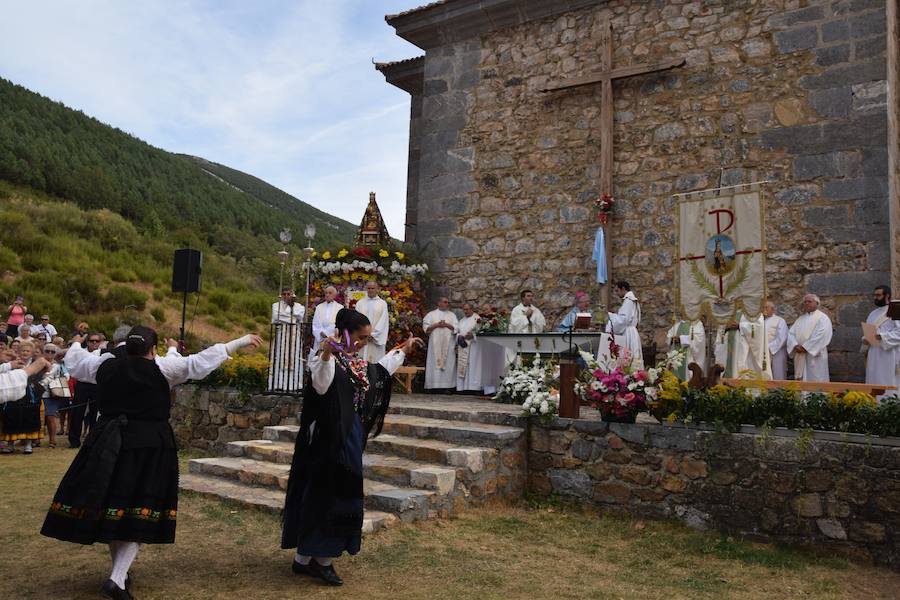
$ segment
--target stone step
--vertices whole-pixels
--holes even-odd
[[[295,425],[283,425],[281,426],[268,426],[263,428],[263,438],[267,440],[274,441],[287,442],[292,444],[296,441],[297,433],[299,430],[299,426]]]
[[[452,421],[407,415],[391,414],[385,417],[383,432],[387,434],[409,437],[434,439],[469,446],[484,446],[494,448],[500,448],[513,444],[524,436],[524,429],[518,427],[459,421]]]
[[[495,464],[499,452],[493,448],[465,446],[455,443],[436,440],[406,437],[383,433],[378,436],[369,440],[366,448],[366,452],[398,456],[416,461],[446,465],[458,468],[464,468],[473,474],[479,473]]]
[[[294,444],[290,442],[286,442],[267,440],[261,440],[237,441],[226,444],[225,455],[233,457],[242,457],[282,464],[290,464],[292,460],[294,448]]]
[[[517,405],[503,404],[474,397],[460,396],[411,395],[409,396],[392,396],[389,414],[399,414],[446,420],[522,427],[526,427],[528,419],[522,415],[522,408]]]
[[[290,468],[290,464],[282,464],[240,457],[219,457],[209,458],[191,459],[188,464],[189,473],[219,477],[226,479],[237,480],[246,485],[277,488],[283,491],[287,489]]]
[[[400,457],[369,453],[364,453],[363,458],[363,472],[365,477],[371,480],[379,481],[401,486],[407,486],[413,488],[431,490],[443,495],[452,494],[456,481],[456,469],[432,464],[413,461]]]
[[[226,482],[239,482],[256,490],[286,490],[290,471],[290,465],[273,463],[246,458],[231,457],[194,459],[189,461],[189,473],[219,479]],[[364,479],[364,488],[366,495],[365,502],[367,507],[395,514],[405,523],[428,518],[431,499],[436,491],[401,487],[387,482]]]
[[[282,513],[284,502],[284,492],[278,490],[251,486],[235,481],[212,476],[192,474],[185,474],[180,477],[180,488],[203,496],[217,498],[239,503],[240,505],[276,513]],[[392,514],[376,510],[366,510],[364,514],[362,533],[367,534],[398,522],[399,518]]]

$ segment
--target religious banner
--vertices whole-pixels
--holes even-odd
[[[677,303],[681,318],[691,321],[699,319],[704,312],[715,324],[725,324],[733,320],[738,309],[750,319],[755,319],[762,311],[766,297],[765,282],[765,252],[764,209],[758,184],[743,185],[675,196],[679,199],[678,228],[678,258],[676,266]]]

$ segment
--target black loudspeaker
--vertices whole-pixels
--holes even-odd
[[[202,267],[202,253],[198,250],[186,248],[184,249],[179,249],[175,251],[173,267],[172,288],[172,292],[200,292],[200,279]]]

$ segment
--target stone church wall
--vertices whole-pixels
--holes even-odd
[[[677,519],[693,527],[719,530],[757,539],[812,546],[821,551],[837,553],[857,560],[874,561],[900,570],[900,449],[897,438],[873,439],[851,434],[843,441],[834,433],[816,433],[809,439],[782,437],[777,431],[761,434],[733,434],[657,424],[609,424],[599,421],[557,419],[547,428],[532,422],[529,436],[528,489],[541,496],[551,493],[574,498],[607,511],[628,513],[643,517]]]
[[[831,351],[832,378],[856,380],[863,374],[858,325],[869,312],[871,288],[890,279],[885,8],[884,0],[758,0],[656,1],[616,0],[427,49],[420,120],[418,124],[418,199],[414,240],[432,262],[436,284],[456,302],[493,300],[512,307],[521,288],[535,289],[539,304],[552,319],[570,306],[576,290],[597,291],[590,256],[597,222],[592,200],[599,195],[599,85],[546,94],[538,91],[548,82],[585,75],[600,65],[597,53],[601,19],[612,17],[615,66],[684,56],[685,66],[614,83],[615,211],[611,226],[613,278],[628,278],[642,301],[644,342],[655,337],[659,343],[672,320],[675,193],[765,180],[769,290],[790,323],[796,316],[804,289],[819,294],[836,324]]]

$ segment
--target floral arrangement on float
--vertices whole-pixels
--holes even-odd
[[[656,366],[646,369],[633,367],[629,350],[620,347],[611,339],[609,356],[598,359],[588,352],[580,352],[581,356],[588,368],[582,371],[580,379],[575,385],[576,394],[598,411],[604,421],[613,422],[634,423],[639,412],[648,411],[657,400],[661,375],[680,366],[684,358],[684,351],[679,349],[669,352],[664,361]]]
[[[365,295],[364,289],[367,282],[373,280],[378,282],[381,288],[380,296],[388,303],[390,324],[387,347],[392,347],[406,339],[411,334],[422,336],[421,324],[425,309],[425,291],[429,271],[428,265],[399,250],[362,246],[353,248],[344,247],[312,254],[310,286],[310,310],[324,299],[324,288],[334,286],[338,293],[336,301],[348,307],[355,306],[356,301]]]

